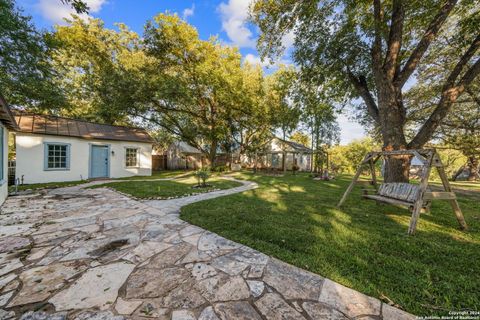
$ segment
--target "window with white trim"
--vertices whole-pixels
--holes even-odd
[[[69,170],[70,148],[70,144],[52,143],[45,143],[45,170]]]
[[[126,156],[125,161],[126,167],[138,167],[139,161],[139,149],[137,148],[126,148]]]

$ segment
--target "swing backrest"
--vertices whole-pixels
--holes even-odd
[[[385,197],[413,203],[417,200],[418,196],[420,190],[418,185],[415,185],[407,183],[384,183],[379,186],[377,193],[379,195]]]

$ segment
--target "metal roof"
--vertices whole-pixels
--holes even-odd
[[[177,149],[182,153],[189,154],[204,154],[200,150],[194,147],[183,141],[174,141],[171,146],[175,147]]]
[[[15,119],[19,127],[18,131],[25,133],[51,135],[73,137],[87,139],[126,141],[151,143],[155,142],[144,129],[132,127],[108,125],[73,119],[55,116],[23,113],[15,114]]]
[[[281,139],[281,138],[276,137],[273,139],[276,139],[292,148],[291,152],[292,151],[296,151],[308,153],[312,152],[312,149],[307,147],[304,145],[293,141],[289,141]]]

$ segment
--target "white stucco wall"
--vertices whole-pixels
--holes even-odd
[[[151,175],[152,162],[151,158],[152,150],[152,145],[148,143],[143,143],[123,141],[99,140],[91,140],[60,136],[16,133],[16,177],[21,179],[23,175],[23,183],[27,184],[38,183],[68,181],[73,181],[89,178],[90,158],[90,148],[92,144],[97,145],[106,145],[110,147],[110,157],[109,170],[110,178],[116,178],[132,176],[136,175],[147,176]],[[65,143],[70,144],[70,166],[69,170],[44,170],[44,143]],[[139,166],[134,168],[126,167],[125,162],[125,152],[128,147],[139,148]]]
[[[3,150],[3,162],[2,160],[3,166],[3,178],[0,182],[0,206],[4,202],[8,195],[8,137],[9,133],[7,129],[1,124],[0,125],[4,131],[2,144]]]

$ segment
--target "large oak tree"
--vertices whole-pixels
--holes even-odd
[[[301,67],[302,72],[310,81],[328,85],[330,98],[339,100],[360,98],[372,124],[380,130],[384,150],[396,150],[422,148],[431,138],[445,117],[450,113],[455,102],[480,72],[480,60],[478,54],[480,46],[480,18],[478,2],[473,0],[415,1],[394,0],[390,1],[375,0],[371,1],[329,0],[324,1],[310,0],[299,1],[291,0],[255,0],[251,7],[251,18],[260,27],[261,33],[258,45],[263,56],[275,56],[282,52],[282,41],[285,34],[293,31],[295,35],[294,61]],[[415,84],[415,73],[431,46],[445,29],[444,25],[451,15],[460,17],[452,27],[463,40],[463,46],[455,52],[455,62],[437,92],[438,100],[432,111],[408,140],[405,129],[408,111],[403,98],[404,88]],[[408,181],[410,157],[391,157],[387,163],[385,181]]]

